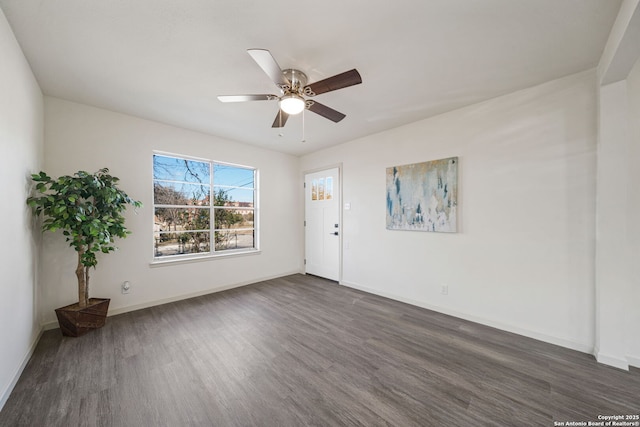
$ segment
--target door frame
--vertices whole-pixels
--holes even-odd
[[[305,190],[306,180],[306,175],[309,174],[336,168],[338,169],[339,191],[338,206],[339,222],[340,226],[339,231],[339,245],[338,250],[339,254],[338,277],[338,284],[342,285],[343,261],[343,236],[344,232],[343,211],[343,164],[341,162],[320,167],[309,169],[302,171],[303,189],[302,187],[303,213],[303,274],[306,274],[306,266],[304,262],[306,259],[306,227],[305,223],[306,219],[306,198]]]

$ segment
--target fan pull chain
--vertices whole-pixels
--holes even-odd
[[[302,138],[301,142],[304,143],[306,142],[305,135],[305,111],[303,108],[302,115]]]

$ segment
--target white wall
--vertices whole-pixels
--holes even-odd
[[[587,352],[593,351],[594,342],[594,271],[596,144],[596,74],[592,70],[354,141],[302,157],[301,171],[343,162],[343,199],[352,209],[343,211],[343,284],[470,319]],[[385,168],[392,166],[443,158],[459,156],[459,232],[455,234],[391,231],[385,229]],[[449,296],[440,295],[441,284],[449,284]]]
[[[640,182],[640,140],[640,60],[638,60],[627,79],[630,111],[629,120],[631,124],[631,141],[628,160],[629,182],[636,184],[631,187],[629,195],[630,199],[627,214],[627,221],[630,225],[629,236],[629,260],[631,268],[629,272],[631,280],[630,293],[627,303],[629,318],[626,328],[627,350],[627,357],[632,365],[640,368],[640,311],[638,307],[640,299],[640,186],[636,185]]]
[[[37,277],[38,249],[40,234],[25,203],[30,191],[30,174],[38,171],[42,163],[43,98],[39,87],[2,11],[0,10],[0,187],[2,238],[0,249],[0,261],[2,276],[0,284],[0,405],[1,409],[31,353],[40,332],[40,327],[37,311]]]
[[[597,306],[596,355],[599,361],[625,369],[630,365],[640,367],[640,313],[637,308],[640,297],[640,223],[638,217],[640,210],[640,169],[637,165],[640,160],[640,61],[632,70],[627,79],[605,85],[600,88],[599,117],[597,234],[596,280],[597,288]]]
[[[99,263],[91,278],[91,296],[111,298],[110,314],[257,281],[262,279],[299,272],[302,267],[302,219],[298,189],[299,179],[299,163],[298,158],[138,118],[45,96],[45,170],[52,176],[71,174],[81,169],[93,172],[102,167],[108,167],[112,174],[121,178],[121,188],[145,205],[136,215],[131,208],[127,214],[127,226],[133,233],[127,238],[116,241],[120,251],[99,257]],[[211,259],[203,261],[150,267],[152,259],[152,150],[157,150],[257,167],[260,175],[260,228],[261,254]],[[64,242],[63,236],[50,233],[44,236],[42,271],[42,310],[47,322],[55,320],[53,309],[76,301],[75,254]],[[119,285],[127,279],[133,286],[130,294],[122,296]]]
[[[597,361],[628,370],[629,365],[640,367],[640,320],[637,307],[640,300],[639,260],[640,250],[640,224],[637,219],[640,206],[640,172],[637,166],[640,156],[640,73],[638,63],[640,59],[640,0],[624,0],[610,34],[598,67],[598,136],[596,258],[596,316],[595,353]]]
[[[597,186],[597,242],[596,265],[596,312],[597,316],[595,353],[598,361],[623,368],[627,368],[625,326],[628,322],[629,313],[625,309],[632,290],[632,278],[629,271],[632,267],[629,249],[630,240],[628,216],[630,212],[630,193],[633,189],[634,183],[629,180],[630,176],[629,163],[631,143],[629,138],[630,126],[628,115],[629,111],[626,80],[600,87]]]

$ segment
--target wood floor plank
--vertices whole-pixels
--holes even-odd
[[[552,426],[555,421],[597,421],[597,415],[640,414],[640,370],[627,372],[597,364],[592,356],[348,288],[314,276],[293,275],[222,292],[110,317],[105,327],[80,338],[62,337],[58,330],[46,331],[0,415],[0,426],[444,426]]]

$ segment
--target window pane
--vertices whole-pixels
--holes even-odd
[[[216,186],[214,189],[214,206],[226,206],[249,207],[254,207],[254,190],[252,189],[236,188],[238,189],[230,188],[221,188]]]
[[[333,177],[326,177],[325,184],[325,200],[331,200],[333,197]]]
[[[255,188],[257,171],[253,168],[232,166],[208,161],[193,160],[158,154],[153,156],[154,214],[154,256],[158,258],[201,253],[211,254],[218,250],[251,249],[255,248],[256,234],[254,216],[257,197]],[[215,241],[210,243],[210,238],[215,236]]]
[[[158,232],[163,231],[208,230],[210,225],[210,210],[206,208],[155,208],[154,231]]]
[[[210,184],[210,164],[206,162],[182,159],[158,155],[154,155],[154,168],[153,166],[154,179],[163,180],[178,181]]]
[[[210,251],[209,232],[191,232],[169,233],[162,233],[158,232],[154,233],[155,249],[155,256],[160,257],[174,255],[202,253]]]
[[[254,248],[254,230],[220,230],[215,232],[215,250],[218,251],[238,249]]]
[[[254,211],[251,209],[223,209],[219,208],[215,210],[215,229],[230,229],[249,228],[253,228],[254,222]]]
[[[214,164],[214,171],[215,185],[248,188],[254,188],[254,170],[252,169],[241,168],[233,166],[217,164]]]
[[[186,205],[209,205],[209,198],[210,186],[203,184],[191,184],[156,181],[154,184],[154,204]]]

